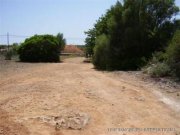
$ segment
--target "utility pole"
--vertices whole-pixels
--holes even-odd
[[[9,52],[9,33],[7,33],[7,40],[8,50]]]

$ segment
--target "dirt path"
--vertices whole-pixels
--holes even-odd
[[[124,72],[122,76],[118,76],[113,73],[102,72],[94,70],[92,65],[82,63],[82,58],[71,58],[62,63],[44,64],[12,63],[6,67],[1,65],[0,72],[0,135],[79,135],[136,135],[165,135],[179,135],[180,123],[180,118],[179,103],[173,108],[173,104],[166,104],[160,100],[159,95],[154,93],[158,88],[155,86],[143,84],[141,80],[128,76]],[[82,113],[88,115],[89,119],[88,123],[82,130],[64,129],[57,129],[51,122],[50,118],[55,118],[58,116],[66,115],[70,113]],[[146,131],[130,132],[116,131],[118,130],[114,128],[140,128],[144,130],[144,128],[172,128],[173,131],[155,132]]]

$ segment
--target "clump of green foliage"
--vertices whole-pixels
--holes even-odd
[[[149,74],[154,77],[158,77],[171,76],[180,78],[180,30],[177,30],[174,35],[166,50],[163,52],[157,52],[155,53],[147,66],[143,68],[143,70],[144,72]]]
[[[84,33],[87,35],[87,36],[85,40],[86,44],[85,51],[86,57],[92,57],[92,56],[94,53],[93,48],[94,50],[95,44],[96,33],[94,32],[96,32],[95,29],[91,29],[88,31]]]
[[[36,35],[32,37],[25,40],[25,42],[20,45],[18,51],[19,57],[21,61],[26,62],[58,62],[60,61],[60,57],[59,55],[61,46],[60,45],[56,37],[51,35]]]
[[[63,34],[62,33],[58,33],[56,37],[58,41],[59,47],[60,45],[60,47],[61,52],[64,48],[66,44],[66,39],[65,39]]]
[[[175,34],[174,35],[174,36],[171,42],[170,43],[170,44],[167,49],[166,53],[167,57],[167,61],[170,66],[170,67],[175,75],[180,78],[180,30],[177,30]]]
[[[95,67],[99,69],[112,70],[132,70],[137,69],[145,65],[148,60],[152,57],[153,52],[161,50],[167,46],[169,41],[172,37],[176,29],[178,23],[170,19],[179,12],[179,8],[175,6],[174,0],[124,0],[123,6],[119,1],[106,12],[96,23],[93,28],[86,32],[87,36],[86,41],[86,51],[89,55],[93,55],[93,59]],[[108,37],[108,45],[101,36]]]
[[[153,77],[164,77],[170,75],[171,73],[170,67],[168,65],[166,61],[166,56],[164,52],[155,52],[153,55],[152,59],[149,62],[146,66],[142,68],[142,70],[143,72],[148,74],[152,76]]]
[[[107,66],[109,66],[105,63],[108,61],[107,54],[108,49],[109,41],[108,37],[106,35],[102,35],[98,37],[97,36],[96,43],[97,44],[99,45],[97,47],[96,45],[94,49],[93,64],[96,65],[96,68],[101,69],[106,69]]]
[[[144,72],[152,76],[153,77],[162,77],[169,76],[171,74],[171,70],[167,63],[164,62],[160,63],[162,62],[158,62],[158,63],[147,66],[144,70]]]

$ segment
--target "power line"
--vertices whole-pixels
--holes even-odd
[[[17,38],[15,37],[20,38],[27,38],[31,36],[23,35],[13,35],[9,34],[9,37],[13,37]],[[0,35],[0,37],[6,37],[8,35]]]
[[[12,42],[20,42],[21,39],[25,40],[24,39],[32,37],[32,34],[31,36],[25,35],[20,35],[12,34],[6,33],[8,34],[1,34],[0,37],[4,43],[6,42],[9,47],[10,42],[10,38]],[[83,43],[85,40],[85,38],[79,37],[67,37],[65,38],[68,43],[77,44],[79,44],[81,41]],[[16,39],[18,40],[15,40]]]
[[[17,38],[15,37],[20,38],[27,38],[32,36],[22,35],[15,35],[9,34],[9,37]],[[74,40],[84,40],[84,38],[80,37],[68,37],[65,39]],[[8,35],[0,35],[0,37],[6,37]]]
[[[6,37],[8,35],[0,35],[2,37]]]
[[[27,38],[31,36],[23,35],[9,35],[12,37],[16,37],[23,38]]]

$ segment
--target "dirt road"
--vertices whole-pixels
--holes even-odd
[[[82,58],[71,58],[66,60],[62,63],[33,64],[27,63],[11,63],[1,64],[0,71],[0,135],[118,135],[175,135],[179,135],[180,123],[180,107],[178,102],[171,100],[167,98],[162,101],[161,92],[157,86],[143,83],[141,79],[132,76],[125,72],[121,72],[119,74],[99,71],[96,71],[91,64],[82,63]],[[88,121],[81,130],[67,129],[57,129],[57,125],[53,125],[52,120],[66,115],[69,118],[67,114],[74,114],[86,114]],[[171,131],[159,131],[155,132],[156,129],[150,131],[143,128],[172,128]],[[134,132],[136,131],[128,132],[121,128],[131,128],[131,130],[135,130],[135,128],[139,128],[144,131]],[[160,94],[156,94],[157,90]]]

